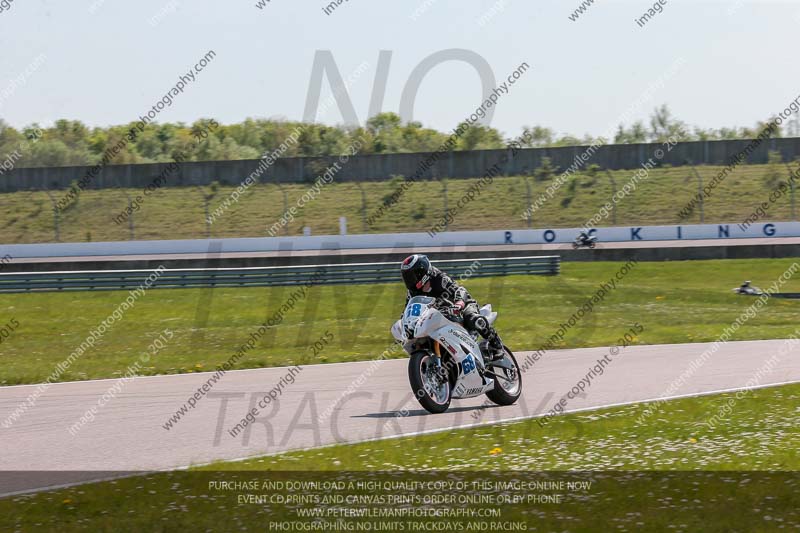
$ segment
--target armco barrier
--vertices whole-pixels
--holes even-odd
[[[338,264],[256,268],[227,269],[223,268],[205,269],[165,270],[150,288],[252,287],[265,286],[284,286],[314,284],[354,284],[396,282],[400,280],[398,262],[381,263]],[[152,271],[148,270],[33,272],[0,274],[0,293],[71,291],[124,290],[138,287]],[[557,275],[560,271],[560,258],[555,256],[466,259],[440,261],[436,263],[454,277],[479,277],[513,275]]]

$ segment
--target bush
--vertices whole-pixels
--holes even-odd
[[[541,182],[550,179],[559,169],[553,165],[551,159],[546,156],[542,158],[542,162],[540,166],[534,171],[535,180]]]
[[[382,198],[381,201],[384,204],[390,203],[395,193],[400,187],[405,180],[402,175],[393,175],[388,182],[390,189]]]
[[[784,176],[785,168],[783,162],[782,155],[776,151],[769,151],[768,156],[768,165],[766,173],[764,177],[766,185],[770,188],[774,189],[781,185],[784,181],[785,175]]]

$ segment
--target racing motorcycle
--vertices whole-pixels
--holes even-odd
[[[597,243],[597,237],[594,235],[582,236],[584,235],[580,235],[573,241],[572,245],[574,249],[578,249],[584,247],[595,248]]]
[[[467,330],[452,303],[445,299],[425,296],[415,296],[409,300],[402,317],[392,327],[392,334],[410,356],[408,371],[411,388],[418,402],[430,413],[441,413],[447,410],[452,400],[470,398],[484,394],[493,402],[499,405],[510,405],[516,402],[521,393],[522,382],[520,369],[512,352],[505,345],[503,358],[492,360],[489,356],[488,341],[478,341],[478,334]],[[497,319],[497,313],[492,311],[491,305],[484,305],[479,312],[491,325]]]
[[[733,289],[732,290],[734,293],[739,294],[751,296],[759,296],[763,294],[763,291],[759,288],[755,286],[752,286],[750,281],[745,281],[741,286]]]

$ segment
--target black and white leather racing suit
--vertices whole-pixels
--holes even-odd
[[[429,274],[429,280],[422,288],[407,290],[406,306],[410,298],[417,296],[428,296],[436,298],[444,298],[452,302],[461,308],[460,313],[464,321],[465,329],[476,331],[488,341],[491,359],[502,358],[504,349],[501,341],[496,331],[480,313],[477,301],[472,297],[466,288],[458,284],[450,276],[432,265]]]

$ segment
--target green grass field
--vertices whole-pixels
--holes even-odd
[[[152,289],[106,331],[95,347],[79,357],[59,379],[63,381],[120,376],[166,327],[175,335],[140,373],[145,375],[208,371],[227,360],[258,326],[281,307],[293,289],[284,288]],[[636,340],[637,344],[681,343],[713,341],[754,301],[734,294],[729,290],[746,279],[766,288],[792,264],[794,260],[729,260],[714,261],[639,263],[599,305],[568,332],[559,348],[611,345],[637,321],[645,328]],[[252,351],[239,361],[236,368],[248,368],[376,359],[391,343],[390,326],[402,311],[405,290],[398,284],[310,287],[307,298],[286,315],[282,324],[269,330]],[[0,385],[43,382],[127,296],[126,292],[102,292],[7,294],[0,301],[0,325],[15,320],[20,324],[0,346]],[[517,351],[536,349],[617,271],[621,263],[565,263],[561,275],[552,277],[518,276],[475,279],[465,283],[480,303],[491,302],[500,314],[497,326],[507,344]],[[764,310],[737,330],[732,340],[785,338],[798,328],[799,301],[772,299]],[[333,335],[333,342],[316,358],[308,347],[328,332]],[[791,279],[781,290],[800,293],[800,282]]]
[[[311,518],[298,518],[299,508],[320,507],[316,504],[244,504],[237,497],[248,493],[291,494],[285,490],[220,490],[212,483],[224,481],[315,480],[363,481],[378,480],[589,480],[593,484],[584,491],[565,491],[559,503],[488,504],[476,506],[501,509],[502,521],[517,521],[542,531],[668,531],[759,531],[800,529],[800,497],[798,493],[800,461],[800,384],[755,390],[738,399],[729,417],[712,431],[704,423],[735,395],[729,394],[677,400],[664,403],[658,417],[639,427],[636,421],[643,404],[558,416],[542,429],[532,420],[351,445],[338,446],[207,466],[199,469],[134,477],[0,500],[0,530],[27,531],[56,528],[60,531],[161,531],[194,530],[237,531],[255,527],[271,531],[267,524],[280,520],[312,523]],[[366,491],[347,488],[347,494],[361,494]],[[364,505],[326,506],[356,508]]]
[[[736,402],[730,416],[711,431],[705,424],[734,393],[666,401],[652,420],[640,425],[637,420],[648,404],[639,404],[555,417],[542,427],[534,420],[450,430],[431,434],[301,451],[236,462],[221,462],[200,468],[212,471],[233,470],[316,471],[445,470],[618,471],[724,470],[731,471],[798,471],[800,466],[800,384],[754,390]]]
[[[283,185],[283,191],[274,185],[255,185],[207,228],[203,196],[212,193],[211,188],[167,187],[146,198],[140,210],[134,213],[134,239],[181,239],[213,237],[264,237],[271,225],[307,191],[307,184]],[[289,235],[300,235],[304,226],[310,227],[315,235],[339,233],[339,216],[347,216],[349,233],[424,232],[437,224],[444,211],[444,192],[442,183],[420,182],[410,189],[398,204],[370,227],[364,222],[397,187],[397,183],[386,182],[363,183],[363,191],[354,183],[334,183],[323,188],[318,198],[308,204],[286,228]],[[630,225],[699,223],[699,208],[688,221],[681,221],[678,213],[697,191],[697,180],[690,166],[652,170],[647,179],[639,182],[635,191],[620,202],[616,214],[600,225]],[[128,205],[125,192],[135,198],[141,191],[130,189],[84,190],[75,205],[62,214],[59,222],[60,240],[64,242],[128,240],[131,236],[127,221],[117,225],[112,220]],[[742,222],[790,172],[783,164],[740,166],[717,187],[705,204],[705,222]],[[525,177],[497,177],[477,199],[456,215],[450,230],[525,228],[528,224],[523,215],[528,207]],[[584,224],[614,192],[607,172],[577,175],[563,185],[557,194],[533,215],[532,227],[574,227]],[[20,192],[0,195],[0,243],[54,242],[55,228],[51,201],[45,192]],[[452,209],[476,179],[447,179],[448,206]],[[786,194],[771,208],[767,219],[778,221],[791,220],[790,198]],[[233,190],[234,186],[219,186],[208,203],[212,213]],[[556,178],[552,176],[542,182],[529,177],[532,201],[536,200]],[[634,170],[612,172],[619,190],[633,177]],[[696,167],[707,183],[721,167]]]

